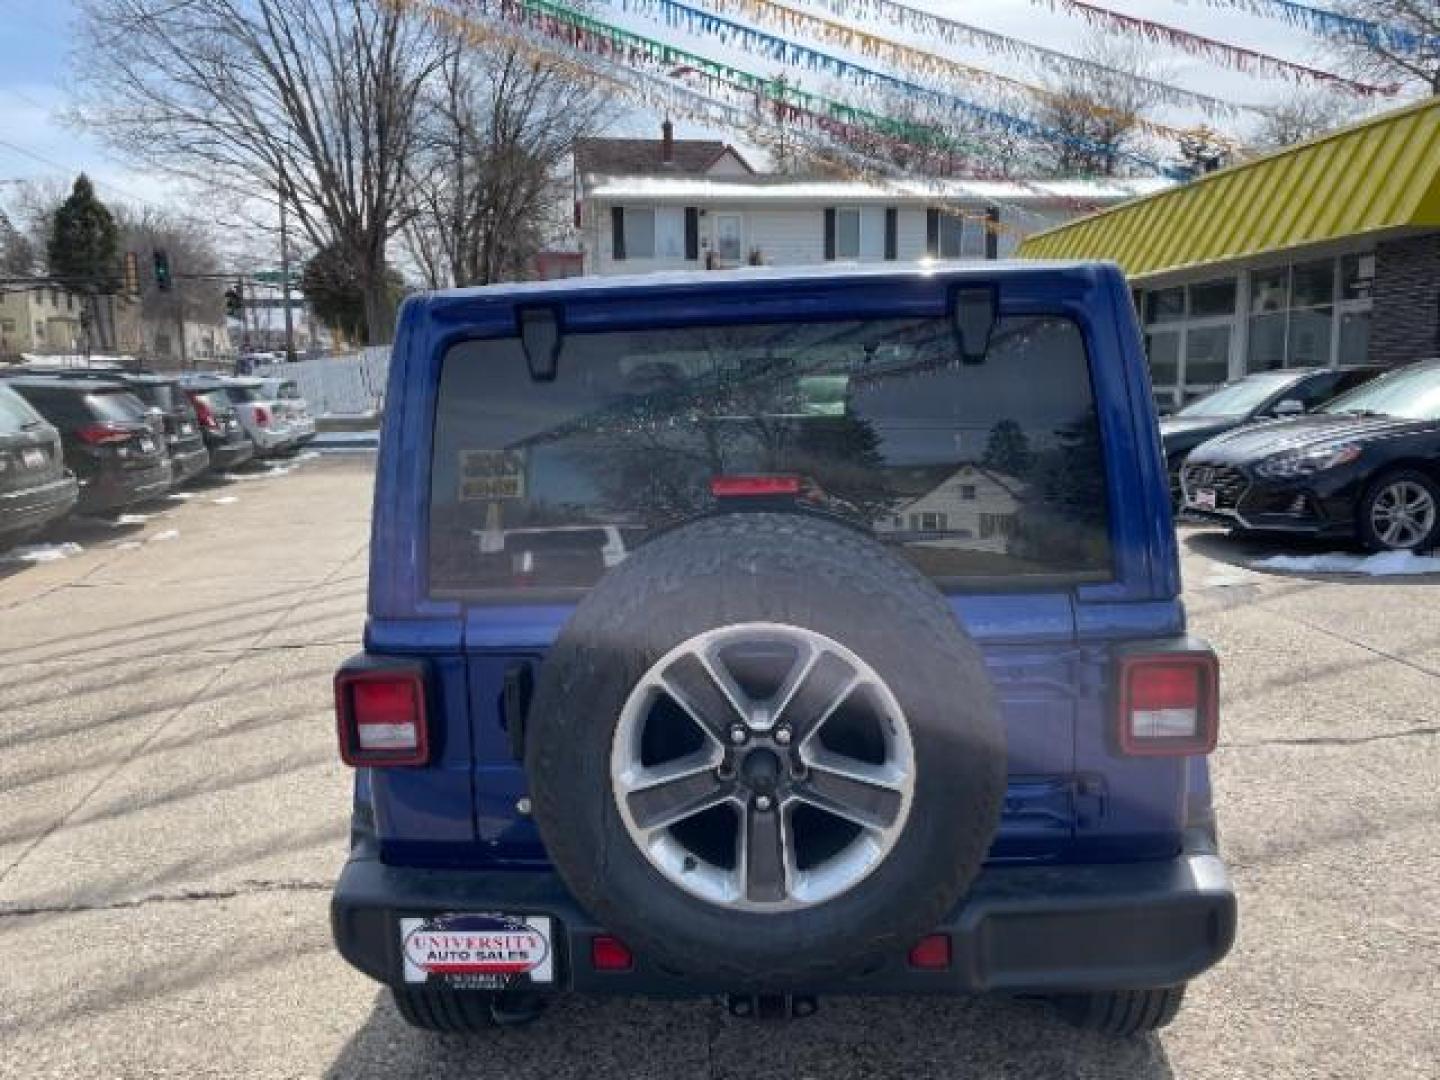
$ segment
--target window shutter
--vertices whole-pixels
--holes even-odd
[[[1000,215],[999,208],[991,205],[986,211],[985,258],[989,260],[996,260],[998,256],[998,247]]]
[[[888,207],[885,211],[884,260],[893,261],[897,259],[898,245],[898,207]]]
[[[835,240],[836,212],[834,208],[825,208],[824,213],[824,261],[831,261],[835,260]]]
[[[616,206],[611,208],[612,240],[612,258],[617,261],[622,261],[626,259],[624,232],[624,211],[623,207]]]
[[[687,207],[684,209],[685,255],[686,260],[697,260],[699,256],[699,212],[698,207]]]
[[[926,230],[927,234],[926,245],[926,254],[932,257],[938,257],[940,253],[940,211],[936,208],[928,208],[926,212],[927,216]]]

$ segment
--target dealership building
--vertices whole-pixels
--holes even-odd
[[[1408,107],[1032,236],[1019,248],[1022,258],[1113,259],[1134,283],[1157,397],[1175,404],[1242,374],[1278,368],[1361,363],[1400,364],[1440,355],[1440,99]]]

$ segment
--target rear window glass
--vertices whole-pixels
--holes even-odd
[[[195,394],[196,398],[204,402],[213,412],[226,412],[233,409],[233,405],[227,390],[215,389]]]
[[[173,412],[186,408],[177,399],[184,398],[173,383],[136,383],[131,386],[131,391],[148,405],[158,408],[166,412]]]
[[[226,392],[234,402],[252,402],[263,400],[262,395],[257,387],[227,386]]]
[[[431,497],[431,589],[438,594],[508,597],[536,590],[572,590],[589,586],[653,532],[700,515],[772,505],[839,517],[868,531],[943,585],[989,578],[1105,578],[1111,572],[1102,455],[1083,335],[1073,321],[1056,317],[1002,318],[985,364],[962,364],[947,319],[911,319],[714,327],[566,335],[554,381],[535,381],[517,338],[469,342],[453,347],[443,361],[437,410]],[[780,478],[791,491],[764,501],[735,492],[734,478]]]
[[[96,419],[108,421],[132,421],[145,419],[145,406],[136,396],[128,391],[101,391],[86,394],[85,401],[88,412]]]
[[[42,422],[38,413],[18,394],[9,388],[0,384],[0,435],[14,434],[33,426],[37,426]]]

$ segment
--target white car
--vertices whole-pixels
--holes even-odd
[[[315,419],[310,412],[307,401],[301,396],[298,385],[292,380],[275,377],[262,377],[258,380],[265,395],[275,402],[281,414],[289,424],[300,446],[314,438],[316,431]]]

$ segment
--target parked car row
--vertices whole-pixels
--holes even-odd
[[[1440,543],[1440,359],[1389,370],[1362,368],[1257,374],[1221,388],[1161,422],[1162,438],[1182,511],[1244,531],[1358,542],[1373,551],[1428,551]]]
[[[291,453],[315,436],[315,424],[294,383],[281,379],[249,379],[202,375],[172,376],[93,368],[61,369],[14,367],[0,370],[0,548],[21,542],[73,511],[91,513],[114,511],[160,496],[210,470],[225,471],[253,458]]]

